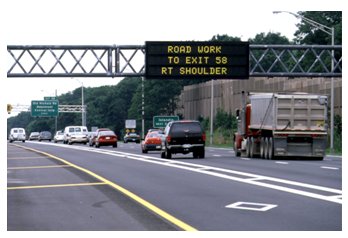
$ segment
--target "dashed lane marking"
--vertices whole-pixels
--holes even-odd
[[[336,167],[332,167],[322,166],[319,168],[325,169],[334,170],[338,170],[340,169]]]
[[[46,188],[50,188],[67,187],[85,186],[108,185],[104,182],[97,182],[95,183],[85,183],[67,184],[60,184],[42,185],[28,186],[24,186],[8,187],[7,190],[12,190],[27,189],[31,189]]]
[[[48,166],[33,166],[17,167],[9,167],[6,169],[10,170],[14,170],[29,169],[40,169],[55,168],[59,168],[72,167],[69,165],[50,165]]]
[[[8,160],[22,160],[37,159],[44,159],[42,158],[46,159],[48,158],[44,157],[40,156],[42,157],[35,156],[31,156],[33,157],[16,157],[8,158]]]
[[[274,163],[278,164],[282,164],[286,165],[290,163],[286,162],[284,162],[278,161]]]

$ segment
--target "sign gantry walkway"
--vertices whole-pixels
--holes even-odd
[[[7,77],[139,77],[145,76],[145,66],[146,50],[145,46],[137,45],[126,45],[122,46],[114,45],[29,45],[22,46],[18,45],[9,45],[7,48],[9,55]],[[249,56],[249,76],[254,77],[342,77],[342,46],[310,45],[250,45]],[[333,69],[330,67],[333,61]]]
[[[58,112],[63,113],[78,113],[85,112],[86,110],[86,106],[85,104],[82,108],[82,105],[59,105],[58,108]],[[31,110],[31,105],[13,104],[15,105],[11,105],[11,112],[30,112]]]

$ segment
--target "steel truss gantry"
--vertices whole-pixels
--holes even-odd
[[[135,45],[124,46],[110,45],[28,45],[23,46],[17,45],[9,45],[7,48],[9,55],[7,77],[141,77],[145,76],[145,46]],[[249,75],[252,77],[342,77],[342,46],[312,45],[250,45],[249,61],[250,63],[250,71]],[[331,67],[331,60],[335,63],[332,71]]]

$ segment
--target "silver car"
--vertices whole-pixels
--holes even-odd
[[[41,132],[40,133],[38,138],[38,142],[39,141],[47,140],[50,141],[52,140],[52,136],[51,132],[47,131],[43,131]]]
[[[29,136],[29,140],[38,140],[39,134],[41,133],[37,132],[31,132]]]
[[[64,133],[61,131],[57,131],[54,137],[54,143],[60,142],[61,140],[61,143],[64,139]]]

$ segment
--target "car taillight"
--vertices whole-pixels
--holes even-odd
[[[205,143],[206,139],[206,134],[204,132],[202,135],[202,139]]]
[[[166,139],[169,144],[171,141],[171,137],[169,136],[167,136]]]

